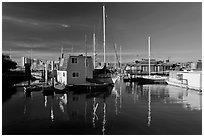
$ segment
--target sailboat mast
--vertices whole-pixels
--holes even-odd
[[[87,43],[87,37],[85,33],[85,51],[86,49],[85,54],[85,79],[87,76],[87,67],[86,69],[87,65],[87,46],[86,41]]]
[[[121,70],[122,58],[121,53],[122,47],[120,45],[120,66],[119,66]]]
[[[117,46],[115,42],[114,46],[115,52],[115,70],[117,67]]]
[[[87,41],[87,37],[85,33],[85,56],[87,59],[87,43],[86,45]]]
[[[149,64],[149,77],[150,75],[150,68],[151,70],[150,65],[150,49],[151,39],[152,38],[148,37],[148,52]]]
[[[64,58],[63,46],[61,49],[61,58]]]
[[[95,53],[96,55],[95,42],[95,33],[93,33],[93,60],[94,70],[96,65],[95,64],[96,60],[95,62],[95,55],[96,57]]]
[[[103,40],[104,54],[104,64],[106,62],[105,53],[105,26],[106,28],[105,23],[105,5],[103,5]]]

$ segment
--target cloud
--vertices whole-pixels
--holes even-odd
[[[3,23],[4,21],[14,23],[20,25],[28,25],[37,26],[40,24],[34,21],[35,20],[23,19],[17,18],[9,16],[2,16]]]
[[[20,18],[9,16],[2,16],[3,23],[4,22],[8,22],[13,23],[17,25],[19,25],[24,27],[28,26],[26,27],[38,27],[46,29],[48,28],[50,29],[60,27],[67,28],[72,27],[68,24],[67,24],[63,23],[65,24],[54,22],[49,22],[37,20],[26,18]]]

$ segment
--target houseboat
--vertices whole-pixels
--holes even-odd
[[[169,72],[169,76],[166,81],[169,85],[171,85],[176,86],[188,89],[199,90],[197,91],[202,91],[202,71],[171,71]]]
[[[91,56],[86,56],[80,55],[78,56],[69,56],[69,58],[67,60],[63,59],[64,60],[63,63],[59,64],[61,65],[57,71],[57,78],[58,82],[63,84],[69,90],[87,90],[92,91],[99,90],[104,90],[104,91],[108,89],[107,86],[109,86],[109,82],[108,84],[105,80],[100,80],[95,77],[94,76],[95,73],[94,72],[93,61]]]

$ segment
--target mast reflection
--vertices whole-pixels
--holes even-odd
[[[46,108],[47,104],[47,96],[44,96],[44,105]]]
[[[122,82],[120,82],[120,105],[119,106],[121,110],[122,107]]]
[[[51,120],[52,123],[54,120],[54,108],[53,110],[54,102],[54,96],[50,96],[52,97],[49,99],[50,98],[46,95],[44,95],[44,104],[45,108],[48,108],[50,113],[49,112],[49,116]],[[51,98],[50,106],[49,104],[48,106],[48,102]],[[49,106],[51,107],[48,107]]]
[[[51,107],[51,115],[50,115],[52,123],[54,120],[54,113],[52,105]]]
[[[93,115],[92,122],[94,129],[95,127],[95,119],[99,120],[98,119],[98,115],[97,117],[96,111],[98,107],[98,102],[96,105],[96,98],[94,96],[93,101]]]
[[[117,89],[114,87],[113,86],[112,93],[113,94],[115,95],[115,101],[114,99],[115,103],[115,112],[117,116],[118,112],[118,99],[119,95]]]
[[[148,127],[150,127],[151,121],[151,92],[150,87],[149,85],[148,92]]]
[[[52,123],[54,120],[54,112],[53,108],[54,104],[53,103],[54,99],[52,97],[51,102],[51,108],[50,113],[51,111],[50,116]]]
[[[103,107],[103,112],[104,116],[103,114],[103,120],[102,125],[103,123],[102,132],[104,136],[105,133],[105,129],[106,131],[105,127],[106,121],[106,104],[104,100]]]

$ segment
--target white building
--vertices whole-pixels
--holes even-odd
[[[58,82],[62,84],[67,85],[68,84],[67,81],[67,68],[68,70],[67,65],[67,61],[69,61],[65,58],[61,58],[59,62],[59,67],[57,71],[57,82]]]

